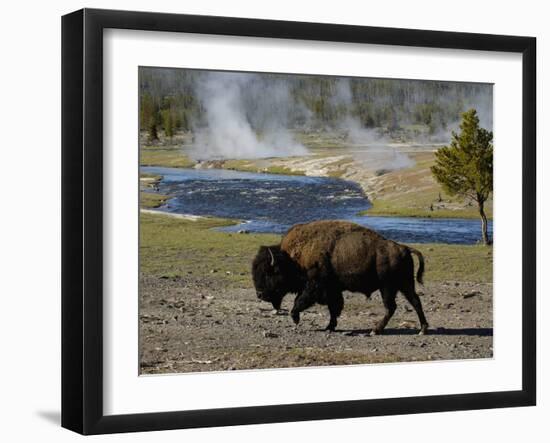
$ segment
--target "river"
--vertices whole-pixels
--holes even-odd
[[[205,215],[243,220],[243,223],[219,229],[230,232],[242,230],[263,233],[283,233],[294,224],[323,219],[333,219],[348,220],[376,230],[387,238],[406,243],[428,243],[475,244],[480,238],[480,221],[475,219],[395,217],[361,216],[357,212],[369,209],[370,203],[358,185],[352,182],[333,178],[282,175],[244,172],[216,169],[188,169],[153,167],[141,167],[141,172],[162,175],[163,179],[159,184],[159,192],[174,197],[158,210],[174,213]],[[489,233],[492,238],[492,222],[489,222]]]

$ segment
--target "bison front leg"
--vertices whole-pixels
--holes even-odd
[[[385,288],[381,288],[381,294],[385,309],[385,315],[371,332],[371,335],[378,335],[382,332],[393,315],[396,309],[396,297],[397,291],[393,289]]]
[[[300,320],[300,313],[314,304],[319,300],[319,294],[320,288],[317,283],[312,281],[308,281],[303,291],[296,296],[294,303],[294,305],[291,311],[291,318],[297,326]]]
[[[341,291],[336,291],[329,294],[328,297],[328,307],[330,315],[330,319],[329,323],[325,329],[329,331],[335,331],[337,324],[337,320],[343,310],[344,302],[343,296]]]

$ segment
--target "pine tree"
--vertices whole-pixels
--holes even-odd
[[[165,136],[170,138],[171,139],[173,138],[175,130],[175,119],[171,108],[162,111],[161,116],[162,114],[162,122]]]
[[[157,120],[154,116],[149,119],[149,123],[147,126],[147,137],[151,143],[152,142],[156,141],[159,139],[157,127]]]
[[[455,195],[465,198],[469,198],[477,203],[482,225],[482,239],[484,244],[490,244],[487,229],[487,218],[483,206],[493,190],[493,133],[484,129],[479,126],[479,119],[474,108],[462,114],[459,134],[453,132],[450,145],[439,149],[436,153],[436,164],[430,168],[434,176],[448,194]]]

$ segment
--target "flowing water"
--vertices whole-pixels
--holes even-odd
[[[369,209],[370,203],[357,184],[339,179],[328,178],[242,172],[217,169],[189,169],[150,167],[142,167],[141,172],[162,175],[163,179],[159,185],[159,192],[174,197],[158,210],[174,213],[205,215],[242,220],[243,223],[219,229],[230,232],[242,230],[265,233],[284,233],[294,224],[323,219],[333,219],[348,220],[376,230],[387,238],[406,243],[420,243],[435,242],[455,244],[474,244],[480,239],[480,220],[397,217],[359,216],[357,212]],[[489,222],[489,233],[492,238],[492,222]]]

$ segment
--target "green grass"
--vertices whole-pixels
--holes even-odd
[[[195,162],[181,152],[181,149],[173,147],[149,147],[147,146],[142,148],[140,158],[140,166],[147,166],[190,168],[195,166]],[[229,159],[216,161],[216,167],[224,169],[247,172],[292,175],[304,175],[305,171],[295,170],[282,166],[272,165],[266,165],[264,160]]]
[[[140,166],[147,166],[169,167],[186,168],[194,167],[195,162],[182,153],[181,149],[174,147],[166,148],[145,146],[141,148],[140,157]]]
[[[140,208],[152,209],[157,208],[163,205],[170,197],[166,195],[154,193],[144,192],[140,192]]]
[[[367,215],[403,217],[442,218],[455,218],[480,219],[479,213],[475,207],[464,209],[443,209],[434,208],[434,211],[430,210],[430,202],[424,202],[428,198],[425,196],[409,196],[410,198],[406,204],[402,205],[394,199],[390,200],[373,200],[372,207],[367,210],[360,211],[358,215]],[[492,219],[492,210],[487,214],[489,219]]]
[[[417,244],[411,245],[420,251],[424,255],[426,269],[424,280],[428,282],[459,281],[463,281],[485,283],[490,283],[493,279],[493,250],[492,246],[478,245],[454,245],[435,243],[433,244]],[[415,257],[415,271],[417,268],[417,262]]]
[[[148,214],[140,214],[140,272],[159,277],[176,277],[191,276],[199,278],[223,280],[227,284],[239,287],[247,287],[251,286],[250,275],[250,266],[259,246],[278,243],[281,236],[265,234],[249,234],[225,233],[212,230],[211,228],[231,225],[236,221],[214,218],[207,218],[191,221],[176,218],[164,215]]]
[[[284,175],[305,175],[304,171],[294,170],[282,166],[270,165],[266,166],[264,165],[265,161],[261,159],[256,161],[243,159],[221,160],[218,165],[223,169],[226,169],[238,171],[258,173],[283,174]]]
[[[277,244],[281,236],[268,234],[242,234],[218,232],[210,228],[232,225],[235,221],[216,218],[206,218],[195,221],[190,221],[159,214],[140,214],[140,273],[157,277],[172,278],[190,276],[206,280],[213,279],[235,287],[251,288],[250,269],[251,262],[260,245]],[[425,257],[426,265],[425,282],[452,281],[492,282],[492,247],[476,245],[417,244],[413,246],[420,250]]]
[[[430,167],[434,164],[435,158],[433,152],[421,152],[408,155],[416,162],[412,167],[383,174],[379,177],[375,196],[371,199],[372,207],[358,214],[363,215],[371,215],[405,217],[452,218],[479,218],[476,202],[467,207],[457,198],[446,195],[432,177]],[[485,208],[487,217],[492,220],[492,198],[486,202]]]
[[[305,175],[305,172],[300,170],[292,170],[292,169],[281,166],[270,166],[262,170],[262,172],[273,174],[293,175],[297,176],[297,175],[301,176]]]
[[[224,160],[222,167],[225,169],[240,171],[247,172],[260,172],[260,167],[249,160]]]

